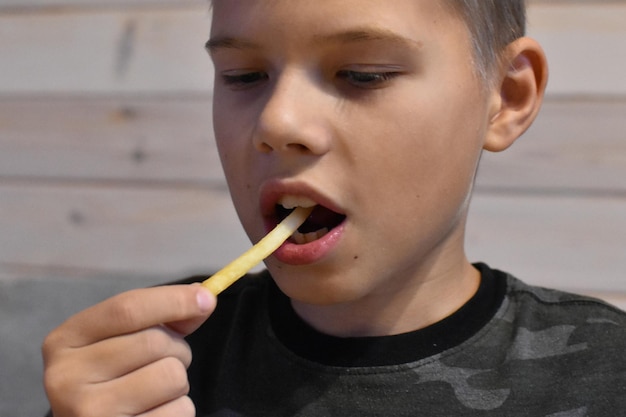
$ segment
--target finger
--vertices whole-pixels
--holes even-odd
[[[193,323],[205,320],[215,307],[215,297],[208,291],[197,285],[177,285],[133,290],[117,295],[70,318],[55,332],[50,335],[48,345],[63,345],[71,347],[78,347],[88,345],[109,338],[172,322],[182,322],[192,319]],[[186,330],[184,326],[179,326],[179,330]]]
[[[117,406],[127,404],[126,409],[130,408],[134,394],[120,400],[118,392],[132,393],[136,386],[144,386],[149,388],[150,384],[154,384],[154,379],[147,370],[171,367],[185,370],[191,362],[191,350],[182,337],[161,325],[132,335],[127,335],[105,340],[86,347],[65,349],[47,369],[44,375],[44,384],[52,405],[57,410],[66,409],[76,413],[71,415],[91,415],[93,410],[86,414],[81,414],[83,410],[90,410],[96,403],[103,415],[120,415]],[[168,377],[158,382],[165,384],[173,384],[174,393],[168,396],[166,388],[151,390],[151,394],[157,397],[150,405],[164,401],[169,401],[172,395],[182,392],[186,393],[187,377],[185,371],[179,373],[179,378],[169,378],[173,372],[162,372]],[[140,381],[142,375],[146,375],[146,381]],[[132,378],[126,376],[135,374]],[[176,386],[184,388],[177,390]],[[137,398],[143,398],[140,393]]]
[[[183,396],[139,415],[138,417],[170,417],[174,416],[179,417],[195,417],[195,407],[189,396]]]
[[[137,415],[153,409],[176,399],[187,395],[189,391],[189,386],[186,369],[181,362],[173,358],[165,358],[148,365],[122,377],[102,384],[102,388],[110,399],[118,403],[119,415]]]
[[[137,370],[120,378],[102,383],[76,385],[72,384],[61,391],[64,395],[50,397],[53,415],[98,416],[134,416],[151,411],[156,412],[163,405],[165,410],[175,407],[180,407],[186,413],[185,401],[176,403],[176,400],[187,395],[189,388],[186,370],[180,361],[174,358],[165,358]],[[166,406],[169,402],[174,404]]]
[[[185,320],[177,321],[172,321],[164,324],[169,328],[181,335],[187,335],[193,332],[203,324],[207,320],[207,315],[201,315],[203,316],[193,317]],[[204,301],[198,301],[201,303],[206,303],[210,305],[210,310],[211,314],[215,307],[216,299],[215,295],[202,286],[198,282],[190,285],[199,289],[198,298],[202,299],[204,296],[208,299]]]
[[[65,372],[76,373],[76,376],[91,384],[111,380],[134,371],[151,363],[167,357],[177,358],[186,369],[190,365],[192,356],[190,347],[182,336],[163,326],[156,326],[149,329],[143,330],[136,333],[110,338],[85,347],[64,350],[60,355],[71,359],[72,367]],[[77,364],[83,364],[80,368]]]

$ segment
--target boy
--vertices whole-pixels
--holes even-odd
[[[295,206],[317,206],[305,225],[266,261],[268,272],[246,277],[222,294],[217,307],[215,298],[196,284],[134,290],[77,314],[50,335],[44,344],[46,387],[55,416],[308,416],[453,415],[612,416],[626,409],[625,314],[591,299],[526,286],[508,274],[467,261],[462,243],[472,186],[482,150],[503,151],[530,126],[540,107],[547,78],[546,60],[538,43],[524,36],[524,6],[522,0],[392,0],[322,0],[311,2],[288,0],[215,0],[208,49],[216,67],[214,117],[215,135],[231,194],[243,226],[253,242],[258,240]]]

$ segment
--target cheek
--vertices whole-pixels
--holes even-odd
[[[248,170],[243,161],[244,156],[241,150],[241,144],[237,144],[235,137],[222,122],[215,125],[215,139],[221,162],[222,169],[225,177],[231,198],[242,223],[247,224],[246,218],[249,216],[244,212],[248,207],[252,207],[249,178],[245,175]]]
[[[376,185],[373,195],[385,202],[385,210],[395,211],[398,215],[411,216],[412,214],[425,216],[431,213],[450,216],[462,209],[470,191],[480,153],[482,131],[477,120],[478,110],[468,111],[468,104],[454,103],[438,108],[435,102],[414,105],[411,111],[401,113],[394,116],[397,123],[392,124],[386,123],[387,129],[378,133],[368,141],[369,146],[361,150],[368,155],[361,159],[368,164],[363,166],[367,180],[362,182],[369,184],[370,189]],[[373,125],[362,130],[375,132]]]
[[[230,184],[234,180],[241,175],[240,169],[242,164],[241,160],[244,156],[242,151],[245,149],[245,143],[246,137],[241,120],[235,116],[236,112],[229,112],[222,110],[214,110],[213,115],[213,119],[214,135],[217,148],[225,175]]]

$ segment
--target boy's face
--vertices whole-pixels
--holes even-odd
[[[491,113],[493,94],[486,94],[472,67],[472,48],[463,22],[434,0],[327,0],[305,1],[283,0],[216,0],[214,6],[210,48],[216,69],[214,105],[215,136],[232,196],[243,226],[255,242],[277,223],[275,207],[285,195],[305,197],[326,208],[316,210],[317,223],[311,229],[326,226],[331,231],[307,244],[287,243],[265,262],[282,290],[297,301],[314,304],[349,303],[380,295],[388,299],[414,289],[427,279],[464,263],[463,229],[471,188]]]

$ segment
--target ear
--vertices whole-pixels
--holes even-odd
[[[494,86],[491,99],[490,118],[490,123],[483,147],[487,151],[497,152],[505,150],[514,143],[516,139],[524,133],[533,122],[542,104],[548,76],[548,70],[545,55],[540,45],[531,38],[523,37],[509,44],[505,50],[503,63],[498,76],[498,83]]]

